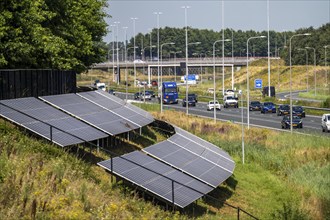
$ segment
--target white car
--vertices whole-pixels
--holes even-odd
[[[323,114],[321,123],[322,131],[325,132],[330,132],[330,114]]]
[[[230,89],[226,89],[228,90],[225,90],[224,95],[227,96],[233,96],[233,98],[235,94],[234,90]]]
[[[238,108],[238,101],[235,97],[231,96],[225,96],[224,99],[224,108],[227,108],[233,106],[231,107]]]
[[[132,62],[136,63],[145,63],[145,61],[138,59],[137,59]]]
[[[206,92],[213,94],[214,94],[214,88],[208,88],[208,91]]]
[[[209,101],[207,106],[207,110],[209,111],[214,110],[214,108],[217,110],[221,110],[221,106],[217,100],[216,99],[214,103],[214,101]]]

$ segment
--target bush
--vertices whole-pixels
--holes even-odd
[[[323,108],[330,108],[330,97],[328,97],[323,103]]]

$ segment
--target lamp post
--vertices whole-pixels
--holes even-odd
[[[213,99],[214,103],[213,101],[214,107],[215,107],[216,96],[216,89],[215,74],[215,47],[216,43],[226,41],[230,41],[230,39],[223,39],[225,40],[221,39],[223,40],[218,40],[213,43],[213,79],[214,89],[213,93],[214,91],[213,95],[214,101]],[[216,108],[215,108],[214,109],[214,122],[216,122]]]
[[[128,50],[130,49],[134,49],[134,50],[138,48],[137,46],[133,47],[126,48],[125,52],[126,52],[125,57],[126,70],[125,72],[126,88],[126,99],[125,99],[127,103],[128,96],[127,98],[128,94],[128,81],[127,66],[127,58]],[[124,46],[126,47],[126,45]]]
[[[201,57],[203,53],[193,53],[193,55],[197,55],[195,56],[199,57],[200,62],[201,62],[201,58],[203,57]],[[201,84],[202,82],[202,73],[203,69],[202,68],[202,64],[200,64],[200,70]]]
[[[124,53],[125,65],[126,65],[125,70],[125,75],[126,91],[126,100],[125,100],[127,103],[127,83],[128,85],[127,79],[128,81],[127,76],[127,65],[126,61],[127,55],[126,51],[127,47],[127,31],[128,27],[123,27],[124,33],[125,42],[124,45],[124,51],[125,55]]]
[[[114,71],[114,53],[115,49],[114,46],[115,42],[115,38],[114,27],[117,26],[113,24],[109,26],[113,27],[112,28],[112,34],[113,32],[112,37],[112,68],[113,78],[113,82],[115,82]]]
[[[145,54],[143,53],[145,53],[145,49],[150,47],[150,51],[152,51],[152,47],[153,48],[157,47],[154,45],[151,45],[147,46],[142,49],[142,53],[145,58]]]
[[[152,45],[152,29],[150,28],[147,29],[150,31],[150,46]],[[151,63],[152,61],[152,47],[150,47],[150,58]]]
[[[316,52],[315,48],[309,47],[304,47],[307,49],[312,49],[314,52],[314,96],[316,96]]]
[[[159,44],[159,28],[160,30],[159,25],[159,15],[163,14],[161,13],[163,12],[154,12],[153,15],[154,13],[157,17],[157,60],[158,66],[157,64],[158,79],[157,83],[158,87],[160,86],[159,81],[160,83],[159,68],[159,63],[160,65],[159,60],[160,51]]]
[[[185,82],[186,86],[186,115],[188,115],[188,106],[189,108],[188,101],[188,77],[189,73],[188,60],[188,47],[191,45],[197,45],[201,43],[202,42],[193,42],[186,44],[186,81],[185,79],[186,83]]]
[[[134,62],[136,59],[136,51],[134,50],[133,58],[134,74],[134,87],[136,87],[136,63]],[[134,39],[133,37],[134,46],[135,48],[135,34],[136,36],[135,31],[135,23],[138,18],[135,17],[130,19],[133,21],[133,31]]]
[[[308,33],[305,33],[303,34],[297,34],[290,37],[289,42],[290,46],[289,44],[289,54],[290,70],[290,129],[291,133],[293,132],[292,119],[292,61],[291,57],[292,49],[292,43],[291,45],[292,39],[293,37],[304,36],[308,36],[312,34]]]
[[[326,71],[325,74],[326,86],[328,86],[328,81],[327,80],[328,76],[327,61],[327,55],[326,50],[329,46],[330,48],[330,45],[326,45],[325,47],[324,45],[325,53],[325,59],[324,57],[325,61],[324,59]]]
[[[280,49],[283,49],[287,47],[285,46],[281,46],[283,47],[278,47],[277,50],[277,56],[279,57],[278,61],[277,65],[278,63],[277,67],[278,65],[278,87],[280,87],[280,73],[279,69],[280,55]]]
[[[167,43],[161,44],[160,50],[161,52],[160,58],[161,60],[160,68],[161,66],[161,79],[160,77],[161,82],[160,83],[162,87],[162,47],[166,45],[173,45],[176,43],[172,42]],[[163,111],[163,87],[161,90],[161,95],[160,99],[161,105],[161,114]]]
[[[249,128],[250,123],[249,116],[249,69],[248,71],[249,64],[248,66],[249,62],[249,45],[248,47],[249,42],[251,39],[266,38],[266,36],[254,36],[256,37],[252,37],[248,38],[247,43],[247,50],[246,48],[247,52],[246,54],[247,56],[247,62],[246,60],[247,64],[247,118],[248,130]],[[243,106],[242,107],[243,109]]]
[[[183,52],[181,51],[175,51],[177,52],[173,51],[169,52],[174,54],[174,64],[176,64],[176,54],[181,53]],[[174,69],[175,68],[174,70],[175,74],[175,81],[176,83],[177,74],[176,69],[177,69],[175,65]]]
[[[116,32],[117,30],[116,37],[116,49],[117,47],[116,51],[118,52],[116,54],[117,58],[116,56],[117,60],[117,77],[116,81],[117,79],[117,84],[119,84],[119,52],[118,37],[118,27],[120,23],[121,22],[118,21],[114,22],[116,25]]]
[[[185,45],[186,61],[186,113],[188,116],[188,82],[187,84],[188,80],[188,33],[187,16],[187,9],[191,8],[189,7],[191,6],[184,6],[180,7],[183,8],[185,12],[185,42],[186,40]]]
[[[308,72],[308,53],[307,49],[299,48],[298,49],[298,50],[303,51],[305,51],[306,59],[306,79],[307,83],[306,81],[307,87],[306,85],[307,89],[307,93],[309,88]]]

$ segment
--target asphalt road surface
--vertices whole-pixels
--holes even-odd
[[[290,132],[290,129],[281,129],[281,124],[282,116],[279,116],[275,113],[269,113],[263,114],[258,111],[250,111],[250,126],[261,127],[278,130]],[[323,133],[321,129],[321,116],[316,116],[307,115],[303,120],[303,129],[295,128],[294,127],[293,132],[295,132],[318,135],[326,135],[330,137],[330,133]],[[248,123],[247,122],[246,113],[246,108],[225,108],[224,109],[222,105],[221,111],[217,111],[216,116],[217,120],[228,121],[235,123],[241,124],[241,112],[243,109],[244,120],[244,124]],[[196,115],[209,118],[214,118],[214,111],[207,111],[206,103],[198,102],[195,107],[189,107],[188,112],[192,115]],[[186,112],[186,107],[182,107],[182,103],[180,99],[179,104],[162,105],[164,110],[169,109],[173,109],[179,111]],[[116,93],[116,97],[117,96],[125,100],[125,93]],[[152,98],[152,101],[146,100],[146,102],[158,102],[158,98]],[[128,94],[128,99],[134,99],[133,94]]]

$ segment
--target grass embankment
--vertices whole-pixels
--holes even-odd
[[[320,137],[280,132],[256,128],[250,128],[250,130],[245,129],[245,165],[241,163],[242,152],[241,145],[241,126],[236,124],[219,122],[215,125],[212,121],[191,116],[187,117],[182,113],[170,111],[165,111],[163,115],[156,112],[152,113],[157,117],[179,126],[215,144],[228,152],[233,157],[236,162],[236,166],[233,180],[236,184],[233,188],[227,187],[226,189],[228,198],[227,202],[240,207],[249,211],[262,219],[301,219],[327,219],[330,215],[330,166],[329,159],[330,155],[329,144],[329,137]],[[224,207],[219,210],[221,214],[226,219],[231,219],[232,217],[228,208]],[[146,108],[154,108],[149,105],[145,105]]]
[[[158,207],[135,196],[134,192],[121,184],[111,183],[109,174],[95,164],[99,160],[108,158],[106,155],[93,151],[93,156],[78,157],[75,153],[63,150],[56,146],[29,137],[23,134],[11,125],[0,120],[0,219],[139,219],[143,218],[148,219],[168,219],[177,218],[177,214],[163,211]],[[153,140],[149,137],[145,137],[142,142],[148,142],[153,143],[158,137],[155,136]],[[126,150],[133,148],[144,147],[135,143],[136,147],[122,146]]]

